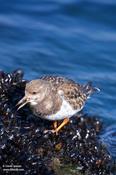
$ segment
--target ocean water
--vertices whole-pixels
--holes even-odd
[[[91,115],[95,115],[103,121],[104,125],[104,130],[101,135],[101,139],[107,146],[112,156],[116,159],[116,1],[114,0],[38,0],[12,0],[8,1],[0,0],[0,69],[9,72],[17,68],[21,68],[24,69],[26,79],[30,80],[38,77],[44,74],[53,74],[62,75],[71,78],[80,83],[85,83],[88,81],[92,81],[94,85],[100,88],[101,92],[94,95],[87,103],[84,110],[87,113]]]

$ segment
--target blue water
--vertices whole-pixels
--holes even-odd
[[[116,158],[116,1],[114,0],[18,0],[9,0],[11,1],[0,0],[0,69],[7,71],[11,71],[17,68],[23,68],[25,72],[25,79],[31,79],[36,78],[44,74],[56,74],[69,77],[81,83],[85,83],[90,80],[94,82],[95,85],[101,89],[100,93],[94,95],[88,102],[85,107],[85,112],[96,115],[104,122],[104,132],[101,136],[102,141],[106,144],[112,156]]]

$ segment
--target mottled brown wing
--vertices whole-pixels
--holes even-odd
[[[82,87],[83,89],[82,85],[81,85],[74,83],[63,83],[58,89],[58,90],[62,90],[64,94],[64,98],[71,104],[74,109],[78,109],[82,108],[87,98],[87,97],[82,91]]]
[[[76,83],[72,80],[64,77],[58,76],[47,75],[40,78],[40,79],[50,82],[51,84],[57,88],[58,87],[65,83]]]
[[[59,90],[63,91],[64,97],[72,106],[75,109],[80,109],[84,104],[87,98],[87,96],[82,92],[83,86],[76,83],[72,80],[64,77],[56,76],[43,76],[45,77],[41,77],[41,79],[45,80],[51,83],[56,90],[59,91]]]

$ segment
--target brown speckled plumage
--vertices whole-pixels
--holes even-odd
[[[87,83],[86,85],[81,85],[77,83],[72,80],[62,77],[58,76],[44,76],[39,79],[35,80],[30,81],[32,82],[27,83],[25,90],[25,95],[23,99],[19,101],[18,105],[20,105],[19,109],[25,105],[25,104],[29,103],[31,107],[34,114],[42,118],[55,121],[56,120],[60,120],[64,119],[63,123],[56,129],[53,131],[58,132],[69,120],[69,118],[78,112],[83,108],[87,98],[95,91],[99,89],[93,87],[91,83]]]
[[[81,108],[84,104],[87,98],[87,95],[83,93],[83,85],[81,85],[77,83],[76,83],[72,80],[62,77],[56,76],[45,76],[40,79],[50,82],[55,89],[57,89],[57,93],[60,90],[62,90],[64,94],[64,98],[69,102],[74,109]]]

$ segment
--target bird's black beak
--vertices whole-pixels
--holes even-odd
[[[28,102],[29,104],[29,101],[25,96],[15,105],[18,106],[17,111],[27,104]]]

